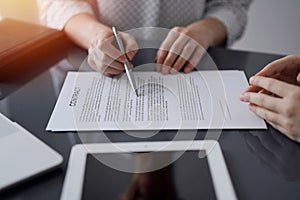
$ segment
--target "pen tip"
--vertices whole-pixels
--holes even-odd
[[[138,97],[138,93],[136,89],[135,92],[137,97]]]

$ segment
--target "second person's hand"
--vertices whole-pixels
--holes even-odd
[[[300,142],[300,109],[299,105],[300,99],[300,87],[274,79],[260,76],[256,76],[251,78],[250,82],[253,86],[261,88],[271,93],[277,95],[275,96],[262,93],[248,92],[242,94],[241,99],[242,101],[250,103],[249,106],[250,110],[256,114],[264,119],[275,128],[292,139],[296,141]]]
[[[262,76],[272,78],[283,81],[284,82],[300,86],[300,56],[287,56],[285,57],[277,60],[269,64],[263,69],[254,76]],[[267,92],[261,88],[254,85],[251,85],[251,86],[247,88],[246,92],[258,92],[262,93]]]
[[[128,34],[123,32],[118,32],[123,40],[124,45],[126,50],[126,55],[123,55],[119,49],[114,46],[115,39],[112,30],[106,30],[104,31],[99,31],[97,35],[92,39],[91,45],[88,52],[89,53],[88,58],[88,62],[92,68],[101,73],[107,76],[111,77],[120,75],[124,70],[124,63],[127,57],[130,62],[137,52],[138,46],[135,40],[132,36]]]
[[[250,110],[257,114],[259,116],[263,118],[274,127],[293,140],[300,142],[300,109],[299,105],[300,99],[300,56],[288,56],[278,60],[268,65],[255,76],[250,79],[251,86],[241,95],[240,99],[245,102],[249,103]]]

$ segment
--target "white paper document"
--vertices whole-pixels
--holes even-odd
[[[112,78],[106,77],[96,72],[69,72],[67,76],[46,130],[55,131],[85,131],[108,130],[150,130],[199,129],[266,129],[266,125],[264,121],[250,111],[246,103],[240,102],[239,95],[249,86],[244,72],[235,70],[236,71],[198,71],[187,74],[165,75],[155,72],[134,72],[139,96],[137,97],[131,87],[125,74],[117,78]]]

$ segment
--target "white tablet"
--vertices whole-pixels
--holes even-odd
[[[59,166],[63,161],[63,157],[58,153],[50,147],[44,143],[17,123],[10,120],[4,115],[0,113],[0,192],[17,184],[53,169]]]
[[[154,199],[158,200],[163,199],[222,199],[226,200],[231,199],[237,199],[234,190],[218,141],[172,141],[170,142],[152,142],[118,143],[92,144],[77,145],[73,147],[70,157],[66,176],[64,182],[61,199],[65,200],[70,199],[108,199],[112,200],[116,199]]]

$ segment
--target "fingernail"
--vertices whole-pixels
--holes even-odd
[[[185,73],[189,73],[193,70],[189,68],[185,68],[184,71]]]
[[[254,83],[256,79],[256,77],[254,76],[249,79],[250,84],[254,84]]]
[[[124,56],[123,55],[121,58],[120,56],[120,60],[123,64],[126,60]]]
[[[161,74],[167,75],[169,71],[168,67],[162,67],[161,72],[163,73]]]
[[[134,52],[131,52],[127,54],[128,59],[129,59],[131,62],[134,56]]]
[[[161,70],[161,72],[163,75],[167,75],[167,71],[165,70]]]
[[[178,72],[178,71],[172,68],[170,71],[171,74],[177,74]]]
[[[161,66],[160,65],[156,65],[156,71],[159,72],[161,71]]]
[[[244,96],[244,94],[241,94],[239,98],[240,98],[240,100],[244,102],[245,101]]]
[[[254,111],[254,105],[251,103],[250,102],[249,106],[248,106],[251,111]]]
[[[175,65],[170,69],[175,71],[178,72],[179,72],[180,67],[176,65]]]

